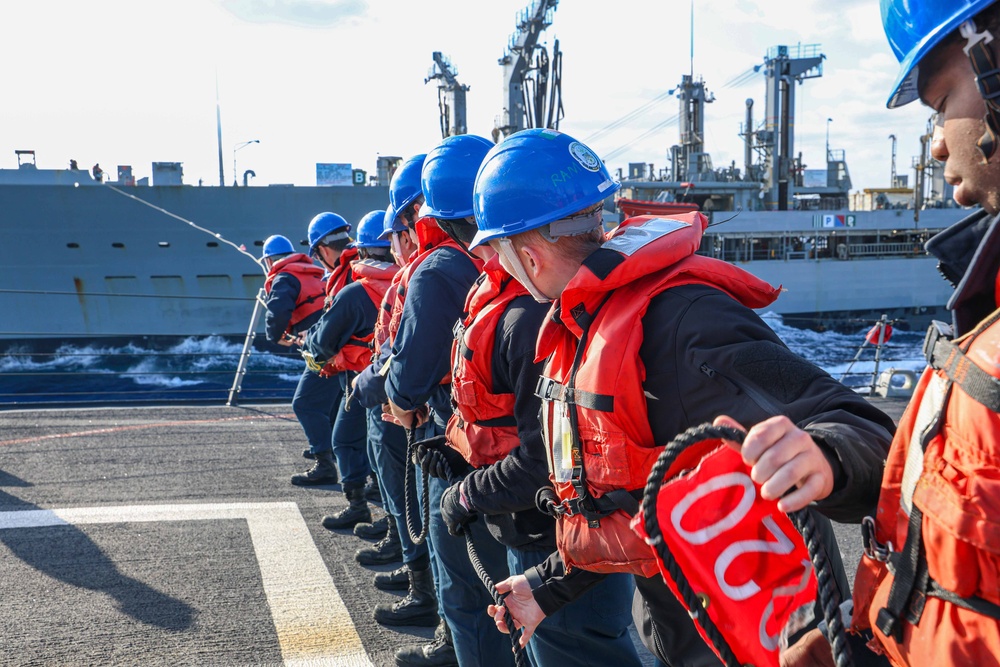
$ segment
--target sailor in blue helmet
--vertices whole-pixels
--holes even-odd
[[[555,520],[537,510],[534,500],[539,489],[548,484],[548,469],[538,414],[541,403],[534,391],[540,377],[541,363],[535,361],[535,342],[549,305],[536,301],[501,265],[489,244],[480,244],[474,252],[485,253],[485,268],[467,298],[464,313],[456,329],[452,358],[452,395],[456,410],[449,420],[445,438],[426,442],[418,451],[426,474],[435,474],[443,459],[453,475],[467,470],[460,481],[452,481],[441,497],[441,514],[448,531],[456,536],[470,530],[480,554],[498,542],[505,547],[508,570],[519,573],[546,560],[555,547]],[[528,659],[536,667],[571,665],[640,665],[629,631],[633,582],[625,573],[609,576],[540,625],[525,648]],[[420,214],[431,217],[464,247],[469,247],[478,231],[473,212],[473,187],[478,170],[493,143],[480,137],[465,135],[447,139],[428,155],[421,175],[426,201]]]
[[[1000,529],[1000,368],[997,351],[1000,346],[1000,226],[1000,67],[1000,5],[994,0],[881,0],[883,28],[900,67],[887,104],[891,109],[919,99],[937,114],[930,155],[944,164],[945,179],[953,186],[957,204],[982,207],[926,242],[926,250],[939,259],[939,271],[957,288],[948,303],[952,322],[933,322],[923,348],[928,365],[901,420],[886,463],[877,510],[865,527],[866,546],[854,585],[853,632],[871,639],[869,646],[895,666],[1000,665]],[[785,662],[796,666],[832,664],[827,640],[815,631],[802,640]],[[873,658],[855,645],[856,661]]]
[[[337,483],[339,477],[332,451],[332,430],[341,400],[342,392],[338,382],[321,377],[307,368],[302,373],[293,398],[293,410],[306,431],[310,446],[302,452],[306,459],[315,459],[313,464],[308,470],[291,476],[291,484],[306,486]],[[350,261],[356,257],[356,250],[345,250],[351,239],[349,235],[352,226],[341,216],[331,212],[321,212],[311,219],[307,228],[310,256],[326,269],[325,292],[322,308],[328,307],[333,297],[350,279]]]
[[[295,250],[290,240],[283,236],[276,235],[268,238],[264,244],[262,261],[267,271],[265,286],[266,300],[265,331],[268,339],[287,347],[298,344],[300,334],[318,321],[323,311],[324,295],[323,271],[306,255]],[[300,378],[291,404],[309,443],[308,453],[318,458],[310,471],[303,474],[301,481],[292,483],[317,484],[337,483],[338,474],[332,455],[330,442],[336,384],[319,377],[305,369]]]
[[[369,410],[369,434],[388,523],[399,538],[402,548],[402,566],[392,571],[374,573],[373,584],[381,590],[400,590],[408,592],[397,606],[393,618],[401,625],[441,625],[435,592],[430,582],[425,588],[411,586],[411,570],[422,573],[417,579],[417,584],[432,580],[427,542],[414,543],[407,530],[405,514],[404,475],[408,463],[406,433],[400,425],[383,418],[383,407],[388,401],[384,386],[384,376],[379,372],[385,368],[390,356],[389,325],[402,273],[397,271],[381,302],[372,342],[372,363],[354,378],[355,398]],[[404,268],[417,249],[408,231],[390,204],[384,216],[384,227],[378,239],[391,247],[393,258],[399,268]],[[441,644],[440,651],[433,652],[432,658],[446,664],[455,662],[450,645]],[[354,533],[364,537],[378,529],[375,525],[357,524]]]
[[[688,614],[668,589],[657,569],[651,548],[628,526],[660,448],[689,427],[719,419],[751,427],[742,453],[769,498],[782,498],[779,508],[786,512],[816,501],[818,509],[840,520],[856,519],[872,505],[873,489],[893,426],[891,420],[824,372],[791,353],[753,310],[772,302],[778,291],[733,265],[695,254],[707,219],[698,212],[672,218],[629,218],[606,236],[602,226],[604,201],[619,188],[591,148],[554,130],[524,130],[507,138],[488,153],[475,182],[474,205],[479,231],[472,245],[488,243],[498,251],[502,266],[539,300],[553,302],[537,338],[537,357],[546,360],[538,388],[542,429],[555,501],[544,505],[556,514],[558,551],[543,563],[496,585],[500,592],[511,592],[502,606],[489,608],[499,621],[510,615],[529,638],[540,621],[602,576],[591,572],[634,574],[636,592],[632,613],[644,643],[664,664],[685,666],[718,665],[719,660],[697,633]],[[835,559],[839,552],[828,522],[822,522]],[[836,585],[847,590],[846,577],[839,566]]]
[[[377,240],[383,226],[384,210],[378,210],[367,213],[358,224],[357,240],[348,246],[358,255],[351,265],[353,280],[337,291],[319,322],[306,333],[303,340],[303,354],[311,369],[339,384],[341,391],[338,410],[332,433],[332,445],[348,506],[340,511],[323,518],[322,524],[326,529],[350,528],[360,522],[371,522],[371,513],[364,495],[364,486],[370,471],[367,453],[367,415],[362,406],[352,399],[351,381],[355,375],[369,365],[371,357],[370,347],[380,302],[398,268],[390,261],[387,242]],[[400,558],[399,540],[391,532],[376,550],[366,549],[358,553],[358,560],[364,564],[380,564]]]
[[[449,370],[453,327],[462,312],[467,293],[482,264],[468,253],[460,238],[470,238],[475,229],[471,216],[472,183],[482,157],[492,144],[479,136],[464,135],[447,139],[423,158],[412,215],[408,218],[421,248],[427,248],[404,270],[403,283],[404,307],[397,309],[400,324],[393,343],[387,383],[391,409],[402,422],[413,416],[409,407],[415,397],[431,406],[429,421],[421,427],[424,438],[442,434],[451,414]],[[443,479],[429,479],[430,522],[428,539],[439,601],[459,665],[504,664],[512,660],[507,639],[495,633],[483,611],[491,599],[469,560],[464,539],[449,534],[440,514],[440,497],[447,485]],[[507,574],[504,549],[481,524],[474,530],[476,547],[484,567],[494,577]],[[429,644],[404,647],[395,656],[399,665],[437,664],[437,656],[447,650],[448,636],[439,636]],[[376,611],[376,618],[395,612],[388,605]]]

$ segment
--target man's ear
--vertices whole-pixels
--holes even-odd
[[[527,244],[519,248],[519,252],[524,259],[523,263],[530,278],[536,278],[544,267],[545,263],[544,254],[537,248],[533,245]]]

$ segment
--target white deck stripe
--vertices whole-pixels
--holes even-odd
[[[0,529],[107,523],[242,519],[247,521],[285,665],[292,667],[320,666],[341,667],[371,667],[372,663],[365,652],[357,631],[296,504],[291,502],[273,503],[246,503],[154,505],[73,508],[0,512]]]

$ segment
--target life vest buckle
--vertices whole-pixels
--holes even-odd
[[[865,516],[862,521],[861,527],[864,554],[869,558],[880,562],[887,563],[894,550],[891,540],[884,544],[879,542],[876,538],[876,531],[874,518],[870,516]]]
[[[940,340],[949,341],[953,338],[953,330],[950,324],[937,320],[933,320],[927,331],[923,345],[922,351],[929,364],[933,367],[933,361],[936,345]]]

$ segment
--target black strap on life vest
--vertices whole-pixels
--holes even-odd
[[[902,619],[914,624],[919,623],[927,596],[938,597],[964,608],[996,618],[1000,617],[1000,607],[978,597],[965,598],[943,588],[929,576],[925,549],[922,538],[922,510],[914,503],[911,508],[905,544],[900,552],[888,554],[887,565],[894,576],[886,606],[878,612],[875,625],[886,636],[902,642]],[[993,412],[1000,412],[1000,382],[973,363],[962,349],[949,339],[950,327],[934,321],[928,330],[924,345],[924,353],[931,368],[944,372],[949,381],[945,391],[946,404],[953,386],[957,386],[971,398]],[[973,339],[1000,319],[1000,309],[985,320],[965,339],[966,350]],[[938,423],[921,439],[921,457],[926,444],[940,428],[945,409],[942,405]]]
[[[971,398],[993,412],[1000,412],[1000,380],[991,375],[972,362],[961,348],[947,338],[947,329],[935,321],[928,330],[924,345],[924,353],[931,368],[943,371],[949,379]],[[976,328],[977,334],[1000,319],[999,309]]]
[[[599,528],[601,518],[621,509],[633,517],[639,508],[638,499],[629,490],[619,489],[606,493],[599,498],[593,496],[587,488],[583,449],[579,434],[579,417],[575,406],[610,413],[614,410],[614,396],[595,393],[576,389],[574,385],[587,345],[591,326],[599,312],[611,297],[614,291],[607,293],[592,313],[588,313],[581,307],[574,309],[571,314],[582,332],[566,384],[561,384],[549,378],[540,377],[535,392],[543,401],[557,401],[566,403],[570,408],[568,412],[572,434],[571,454],[573,463],[570,482],[577,496],[564,502],[561,514],[581,514],[587,519],[589,528]],[[633,490],[641,495],[641,489]]]

